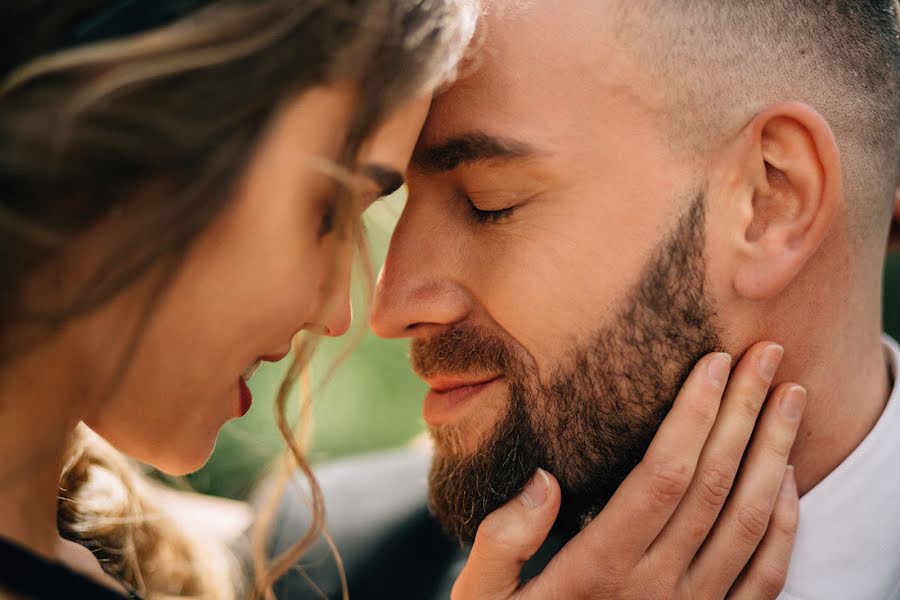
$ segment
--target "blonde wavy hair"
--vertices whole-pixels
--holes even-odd
[[[357,222],[351,174],[358,148],[379,122],[403,100],[450,82],[473,34],[477,8],[473,0],[218,0],[151,31],[72,44],[70,26],[98,10],[98,0],[21,0],[0,6],[0,20],[8,29],[0,55],[0,251],[0,276],[6,289],[0,296],[0,365],[48,339],[68,320],[107,302],[160,264],[168,275],[160,281],[132,335],[131,353],[189,244],[225,207],[261,132],[277,107],[306,88],[338,81],[356,84],[360,99],[341,162],[332,170],[346,185],[338,218],[340,235],[359,250],[366,278],[372,280],[365,239]],[[93,549],[106,569],[149,599],[188,598],[226,599],[238,595],[237,571],[224,548],[211,548],[208,540],[189,539],[154,499],[155,490],[139,468],[82,425],[74,433],[59,485],[58,524],[61,535]],[[85,231],[152,185],[159,199],[149,220],[121,225],[130,228],[126,243],[108,249],[108,256],[67,305],[37,308],[24,302],[22,291],[32,274],[62,259]],[[276,402],[278,426],[285,440],[291,469],[299,468],[310,479],[312,522],[309,532],[284,554],[269,563],[263,547],[270,518],[264,513],[256,540],[255,574],[242,592],[252,597],[273,597],[272,586],[323,530],[324,501],[303,453],[302,440],[286,415],[292,389],[308,364],[315,342],[300,342]],[[130,364],[128,351],[107,391],[111,395]],[[207,109],[210,98],[216,98],[216,111]]]

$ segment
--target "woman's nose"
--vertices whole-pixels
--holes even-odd
[[[323,334],[329,336],[336,337],[344,335],[348,331],[352,321],[352,306],[349,293],[344,293],[343,298],[335,301],[328,314],[324,320],[323,325],[325,330]]]

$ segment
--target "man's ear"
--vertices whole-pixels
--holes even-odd
[[[815,253],[828,232],[842,203],[843,190],[840,156],[832,131],[823,117],[807,105],[791,102],[774,106],[756,116],[745,129],[739,169],[741,186],[750,193],[742,194],[733,277],[734,290],[741,296],[754,301],[773,297],[786,288]]]

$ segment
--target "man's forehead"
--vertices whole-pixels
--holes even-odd
[[[421,145],[429,146],[471,131],[485,131],[506,137],[523,138],[523,130],[532,130],[532,136],[551,132],[557,137],[572,129],[583,131],[594,111],[602,109],[604,95],[620,94],[630,86],[629,77],[634,69],[625,52],[617,51],[614,27],[615,11],[610,3],[578,0],[560,10],[559,3],[548,0],[526,0],[521,2],[491,2],[486,7],[481,26],[480,44],[472,59],[472,65],[461,79],[435,99],[422,133]]]

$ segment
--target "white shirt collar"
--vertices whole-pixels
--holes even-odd
[[[883,341],[894,378],[894,387],[881,417],[866,438],[838,467],[801,499],[799,526],[785,588],[778,600],[900,600],[900,346],[886,335]]]

